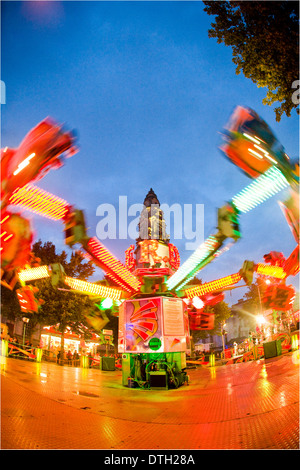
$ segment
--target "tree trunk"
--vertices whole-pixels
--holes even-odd
[[[61,342],[60,359],[60,364],[63,365],[64,365],[64,335],[65,329],[63,329],[63,331],[61,333]]]

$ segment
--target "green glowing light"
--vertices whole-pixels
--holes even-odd
[[[149,347],[151,350],[158,351],[156,350],[160,349],[162,343],[161,342],[160,338],[151,338],[149,342]]]
[[[168,289],[170,290],[174,288],[180,284],[187,276],[193,276],[194,270],[198,271],[200,269],[199,266],[202,263],[208,258],[210,258],[213,253],[219,249],[220,243],[215,236],[209,236],[195,251],[185,262],[168,280],[166,284]],[[188,282],[188,279],[185,281]]]
[[[240,212],[245,213],[249,211],[255,207],[268,199],[283,189],[289,186],[289,183],[279,169],[275,167],[271,167],[267,172],[256,179],[248,186],[235,196],[233,197],[232,201],[237,208]]]
[[[105,310],[111,308],[113,304],[113,300],[110,298],[105,298],[105,299],[101,301],[100,308],[101,309]]]

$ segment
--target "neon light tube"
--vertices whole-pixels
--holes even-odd
[[[242,190],[242,191],[232,198],[232,201],[237,208],[240,212],[245,213],[249,211],[261,203],[265,201],[283,189],[289,186],[289,183],[279,169],[273,166],[274,167],[269,168],[266,172],[257,178],[248,186]]]
[[[286,277],[286,273],[282,267],[278,266],[267,265],[260,263],[258,263],[256,267],[256,272],[259,274],[274,277],[279,279],[283,279]]]
[[[53,220],[59,220],[64,218],[70,210],[70,205],[66,201],[55,196],[33,185],[29,184],[14,191],[9,200],[9,203],[15,205],[19,205],[35,213]]]
[[[66,276],[64,280],[65,284],[66,284],[73,289],[80,292],[99,297],[104,298],[109,298],[113,300],[120,300],[123,294],[122,290],[97,284],[69,277]]]
[[[239,282],[242,278],[240,274],[236,273],[219,279],[189,288],[185,290],[185,295],[191,299],[195,297],[200,297],[208,293],[219,291],[221,291],[225,288],[235,284]]]
[[[40,266],[28,269],[21,270],[18,274],[19,278],[21,282],[25,282],[44,278],[50,277],[47,264],[43,266]]]
[[[141,283],[125,266],[108,251],[96,237],[94,237],[89,239],[88,243],[83,245],[85,249],[93,258],[98,265],[102,269],[122,287],[129,291],[138,291],[140,287]]]
[[[209,236],[182,265],[167,281],[166,284],[168,289],[171,290],[178,286],[182,281],[186,280],[185,283],[200,269],[204,262],[214,254],[220,247],[222,243],[213,236]],[[180,285],[181,288],[184,284]],[[190,278],[186,279],[189,276]]]

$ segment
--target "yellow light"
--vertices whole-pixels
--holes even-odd
[[[28,281],[40,279],[50,277],[47,265],[43,265],[45,266],[40,266],[33,268],[22,270],[19,273],[19,278],[21,282],[26,282]]]
[[[70,207],[66,201],[55,196],[45,191],[30,184],[27,185],[14,191],[12,195],[9,200],[10,204],[19,205],[24,207],[29,210],[33,212],[51,219],[58,220],[64,218],[68,212]]]
[[[237,283],[242,279],[239,273],[236,273],[217,280],[209,282],[186,289],[185,293],[188,298],[192,299],[197,296],[201,297],[207,293],[221,291],[230,286]]]
[[[36,351],[36,360],[39,364],[40,361],[41,363],[42,357],[43,350],[41,348],[37,348]]]
[[[11,234],[7,236],[4,240],[5,241],[6,241],[14,236],[12,235],[14,234]]]
[[[286,274],[282,267],[279,266],[265,265],[261,263],[258,263],[256,269],[257,273],[259,274],[277,278],[280,279],[284,279],[286,276]]]
[[[10,216],[8,215],[6,216],[1,220],[0,224],[4,223]]]
[[[89,360],[87,356],[83,355],[81,355],[81,367],[84,368],[88,368],[89,366]]]
[[[70,287],[75,290],[88,294],[101,297],[102,298],[110,298],[113,300],[120,300],[122,296],[123,292],[122,290],[115,288],[100,285],[85,281],[81,281],[81,280],[69,277],[65,277],[64,282]]]

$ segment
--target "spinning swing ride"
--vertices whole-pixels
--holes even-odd
[[[266,291],[264,302],[266,306],[284,310],[290,309],[295,295],[294,287],[286,285],[286,279],[299,273],[299,201],[298,197],[299,175],[299,165],[292,163],[269,127],[252,109],[238,106],[232,115],[223,133],[222,153],[252,179],[251,183],[218,210],[216,231],[207,238],[181,266],[178,249],[169,240],[165,231],[165,223],[158,199],[152,188],[146,196],[139,226],[139,239],[125,251],[125,265],[115,258],[97,238],[87,236],[84,213],[64,200],[37,187],[34,183],[42,178],[51,170],[62,166],[66,157],[70,157],[77,152],[75,135],[51,119],[47,118],[30,131],[16,149],[5,147],[1,152],[1,285],[13,290],[18,280],[23,287],[17,291],[22,311],[37,311],[39,305],[37,289],[25,283],[42,278],[50,278],[54,288],[60,282],[73,291],[101,300],[110,299],[118,310],[119,321],[118,350],[122,355],[122,384],[126,386],[148,388],[178,387],[188,381],[185,370],[190,330],[213,329],[215,316],[204,312],[207,305],[214,305],[224,299],[224,291],[232,288],[242,280],[251,285],[254,274],[271,277],[273,281]],[[201,284],[192,285],[191,280],[207,265],[221,254],[225,244],[230,239],[233,244],[240,239],[239,217],[284,189],[289,189],[289,198],[279,202],[296,242],[296,247],[286,260],[281,253],[275,251],[265,256],[265,264],[245,260],[238,273],[232,273],[222,278]],[[61,265],[28,267],[31,254],[32,231],[28,220],[18,213],[10,211],[10,206],[16,206],[52,220],[61,221],[64,227],[65,243],[70,247],[79,244],[91,260],[106,273],[107,277],[113,281],[114,287],[84,281],[66,276]],[[154,204],[155,218],[150,216]]]

